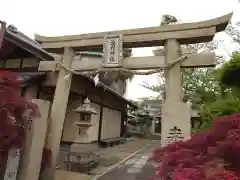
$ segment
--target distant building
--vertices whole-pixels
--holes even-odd
[[[161,116],[162,102],[159,100],[155,99],[153,100],[144,100],[144,104],[148,106],[149,115],[153,116],[152,127],[151,133],[161,133]],[[192,109],[191,114],[192,112],[191,124],[192,122],[192,127],[194,127],[198,126],[200,122],[200,118],[199,111],[195,109]]]

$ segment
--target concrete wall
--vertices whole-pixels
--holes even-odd
[[[120,137],[121,127],[121,112],[119,111],[114,110],[107,108],[104,107],[103,110],[103,117],[102,128],[101,139],[112,138],[116,137]]]

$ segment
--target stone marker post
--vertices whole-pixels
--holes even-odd
[[[161,144],[164,146],[174,141],[179,140],[188,139],[191,134],[191,127],[190,123],[191,117],[191,108],[187,104],[182,102],[183,93],[182,86],[182,75],[181,70],[180,63],[176,63],[173,67],[165,69],[166,85],[166,100],[163,106],[162,123],[162,140]],[[180,45],[178,41],[174,39],[168,39],[165,44],[165,58],[166,64],[173,62],[176,58],[180,57],[181,52]]]
[[[18,176],[17,180],[38,180],[41,166],[42,158],[42,154],[45,143],[46,134],[47,130],[47,121],[49,112],[50,104],[48,101],[46,101],[38,99],[33,99],[32,102],[34,103],[38,106],[40,113],[41,116],[34,119],[28,119],[28,128],[26,132],[26,143],[22,153],[21,154],[21,158]]]
[[[9,150],[8,154],[8,158],[5,172],[4,176],[4,180],[16,180],[19,167],[20,157],[20,149],[13,149],[13,148]]]

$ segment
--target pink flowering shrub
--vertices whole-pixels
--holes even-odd
[[[240,180],[240,113],[220,117],[213,121],[212,128],[203,132],[197,133],[192,136],[192,138],[184,142],[180,141],[170,144],[165,147],[156,149],[153,154],[153,157],[151,158],[157,166],[155,175],[154,180],[166,180],[170,179],[177,180]]]

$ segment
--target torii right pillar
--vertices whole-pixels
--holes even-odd
[[[166,88],[166,100],[163,106],[162,111],[162,130],[161,145],[164,146],[172,142],[179,140],[187,140],[191,135],[191,107],[186,103],[182,102],[183,96],[182,79],[181,64],[177,63],[169,68],[165,68]],[[175,39],[170,39],[165,41],[165,58],[166,64],[173,62],[177,58],[181,57],[181,50],[179,42]]]

